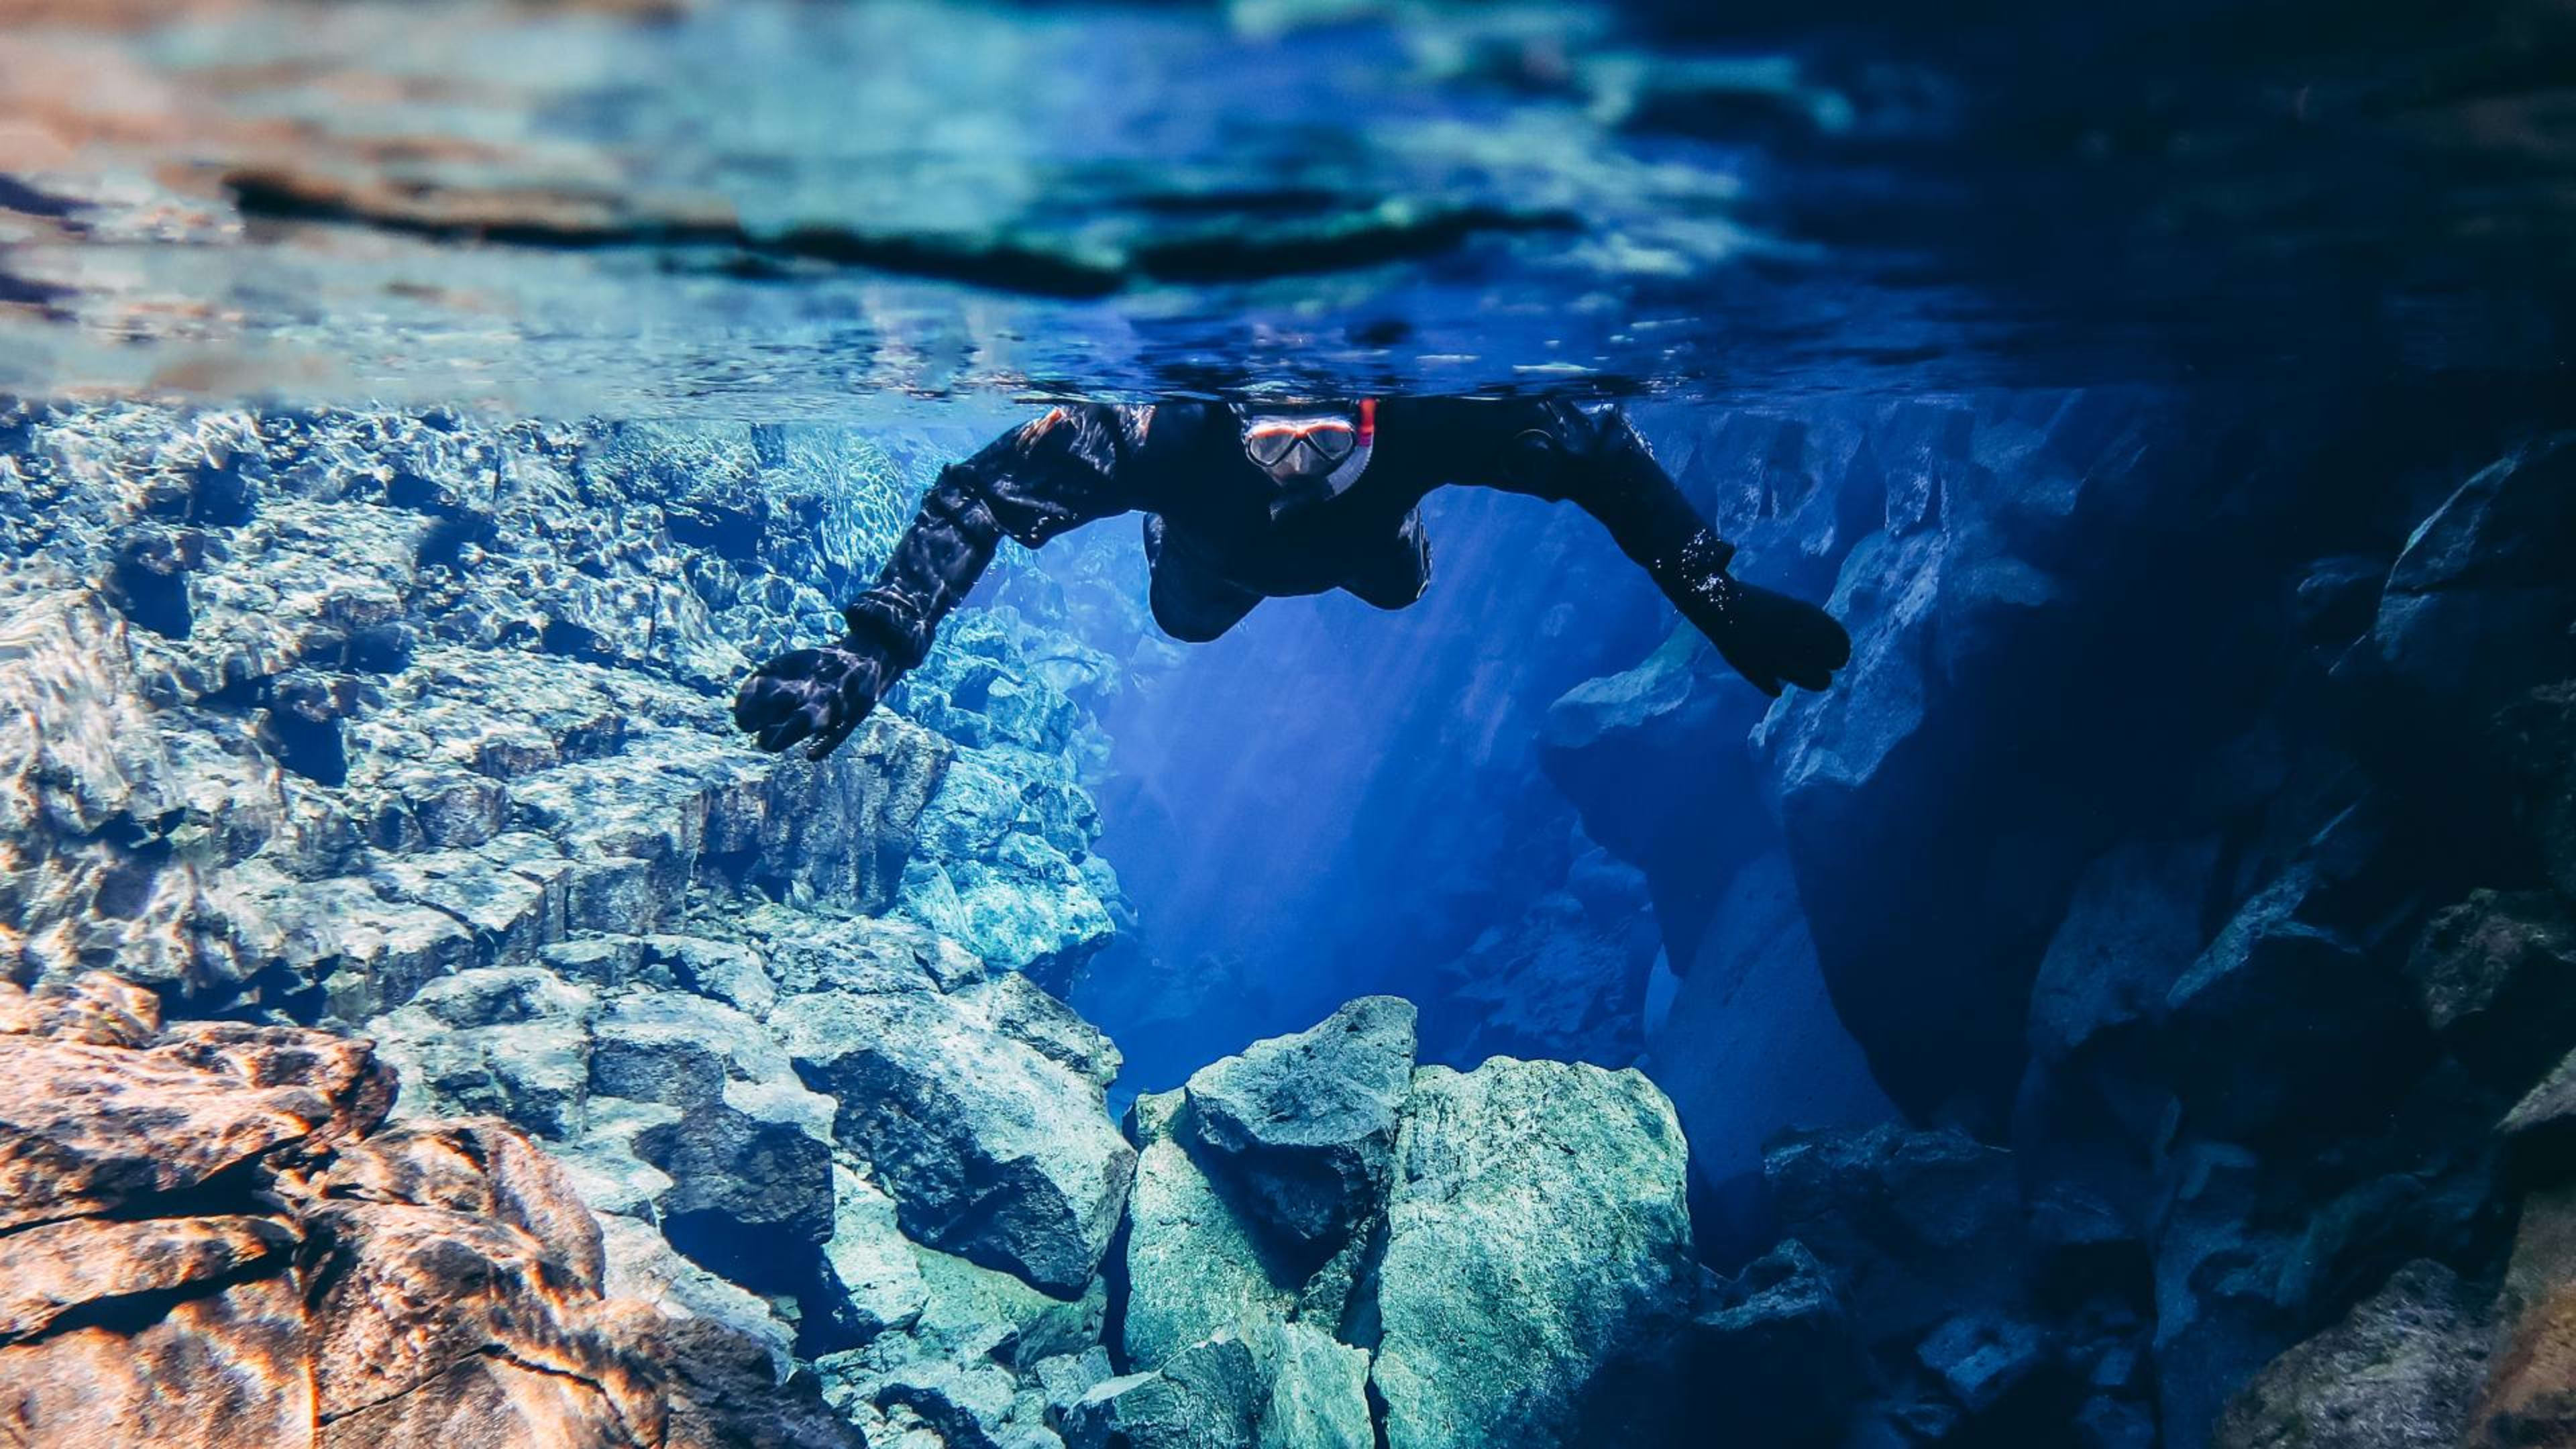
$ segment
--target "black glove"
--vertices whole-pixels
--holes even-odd
[[[775,753],[811,736],[807,757],[818,760],[831,754],[866,717],[890,683],[895,672],[866,642],[852,636],[831,647],[797,650],[766,662],[740,685],[733,708],[735,726],[754,735],[757,748]]]
[[[1746,584],[1721,571],[1692,588],[1687,614],[1734,670],[1766,695],[1778,697],[1784,683],[1821,691],[1851,658],[1851,642],[1845,629],[1820,607],[1757,586]]]

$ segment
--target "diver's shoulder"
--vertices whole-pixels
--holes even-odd
[[[1197,400],[1166,400],[1152,403],[1122,407],[1121,411],[1129,415],[1132,441],[1139,447],[1189,446],[1207,436],[1216,417],[1222,410],[1219,405]]]

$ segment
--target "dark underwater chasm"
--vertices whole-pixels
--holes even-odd
[[[2576,1445],[2576,299],[2576,24],[2557,0],[2461,5],[1456,5],[1349,0],[990,5],[951,0],[253,0],[126,7],[20,0],[0,34],[0,1445],[1023,1449],[2497,1449]],[[750,749],[728,708],[755,663],[838,636],[943,468],[1058,403],[1288,396],[1550,398],[1621,409],[1748,580],[1826,605],[1854,642],[1830,690],[1758,694],[1580,509],[1468,485],[1429,498],[1430,588],[1395,611],[1340,593],[1270,600],[1211,643],[1159,630],[1136,516],[1002,551],[919,665],[830,759]]]

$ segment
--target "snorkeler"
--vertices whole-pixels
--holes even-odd
[[[1820,608],[1731,578],[1732,547],[1701,520],[1618,409],[1562,402],[1392,399],[1323,405],[1184,403],[1060,406],[941,472],[875,585],[844,609],[849,631],[836,645],[796,650],[765,663],[738,690],[733,719],[769,752],[810,739],[810,758],[831,754],[902,674],[924,659],[940,621],[966,596],[1006,536],[1032,549],[1088,521],[1143,511],[1152,614],[1162,630],[1185,643],[1217,639],[1264,599],[1342,589],[1381,609],[1414,603],[1430,581],[1430,551],[1418,505],[1432,489],[1459,482],[1575,503],[1594,516],[1739,674],[1770,696],[1787,684],[1820,691],[1851,656],[1847,632]]]

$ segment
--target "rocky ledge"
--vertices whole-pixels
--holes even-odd
[[[0,1416],[16,1443],[372,1446],[416,1443],[640,1446],[861,1444],[823,1405],[810,1377],[774,1381],[761,1346],[709,1321],[674,1321],[644,1302],[606,1295],[601,1234],[560,1167],[505,1124],[487,1119],[388,1125],[396,1078],[364,1043],[313,1030],[216,1022],[162,1024],[157,999],[146,990],[97,973],[35,992],[0,986]]]
[[[458,1017],[433,1051],[294,1027],[199,1021],[165,1026],[152,993],[103,974],[0,992],[0,1415],[36,1443],[738,1445],[1354,1449],[1482,1443],[1679,1442],[1687,1402],[1668,1388],[1722,1346],[1742,1290],[1695,1267],[1684,1191],[1686,1149],[1669,1103],[1637,1072],[1496,1057],[1471,1073],[1415,1065],[1413,1009],[1395,998],[1363,998],[1302,1035],[1261,1043],[1133,1109],[1134,1152],[1099,1106],[1105,1042],[1015,974],[993,975],[929,936],[824,946],[837,978],[765,1012],[782,1045],[690,993],[486,967],[437,982],[404,1011]],[[501,1119],[419,1114],[465,1082],[516,1114],[601,1124],[561,1138],[562,1162]],[[549,1066],[584,1051],[592,1078],[639,1094],[565,1102],[537,1090]],[[770,1288],[765,1300],[684,1259],[649,1224],[740,1281]],[[785,1064],[843,1090],[837,1099],[799,1088]],[[635,1219],[589,1209],[628,1191]],[[687,1163],[637,1146],[659,1131]]]

